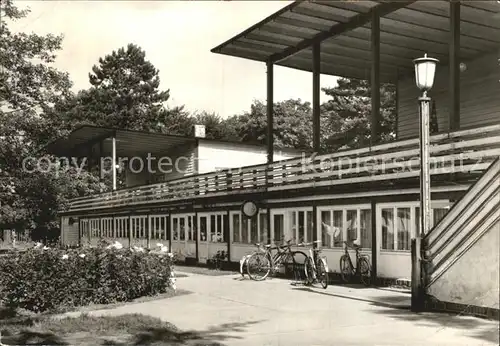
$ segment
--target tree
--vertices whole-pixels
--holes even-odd
[[[371,102],[369,82],[365,80],[349,79],[342,78],[338,80],[338,85],[333,88],[323,88],[322,91],[333,98],[322,105],[322,112],[327,118],[325,125],[331,134],[325,141],[325,150],[334,150],[344,146],[354,148],[369,144],[371,139],[370,125],[371,109]],[[395,139],[395,128],[396,112],[395,101],[396,95],[394,86],[390,84],[382,84],[381,89],[381,98],[380,113],[381,117],[380,130],[380,141],[385,142]]]
[[[223,119],[217,114],[204,111],[192,114],[184,110],[184,107],[176,107],[171,109],[167,109],[163,120],[161,123],[161,129],[162,133],[173,135],[190,136],[194,136],[193,125],[205,125],[205,130],[206,138],[212,139],[238,141],[239,139],[238,124],[237,117],[232,117],[227,119]]]
[[[62,36],[12,33],[6,24],[29,15],[29,10],[21,10],[14,6],[11,0],[3,0],[0,4],[0,14],[2,18],[0,31],[0,229],[51,228],[56,222],[56,212],[65,208],[69,198],[78,196],[89,191],[99,191],[101,186],[96,179],[86,173],[73,170],[40,170],[26,171],[25,159],[29,158],[33,162],[38,160],[43,154],[38,151],[59,129],[51,129],[56,123],[48,121],[42,116],[44,112],[52,112],[53,105],[60,103],[70,95],[71,83],[67,74],[57,70],[50,65],[54,60],[62,42]],[[46,157],[54,162],[54,158]]]
[[[273,109],[274,123],[273,125],[274,145],[278,147],[304,149],[310,149],[312,146],[312,110],[309,102],[304,102],[299,99],[292,99],[275,103]],[[238,120],[239,126],[231,125],[237,128],[238,134],[242,142],[253,142],[265,144],[267,136],[267,105],[260,101],[255,100],[251,106],[250,111],[238,116]],[[230,118],[232,124],[236,123],[236,119]]]
[[[164,104],[169,98],[169,90],[163,91],[159,90],[160,81],[159,72],[150,61],[146,60],[146,53],[138,45],[130,44],[125,48],[121,48],[99,59],[98,64],[93,66],[89,76],[90,88],[79,92],[71,98],[65,100],[56,106],[58,113],[53,115],[57,118],[62,113],[65,118],[63,122],[70,128],[83,124],[89,124],[106,127],[159,132],[167,114]]]

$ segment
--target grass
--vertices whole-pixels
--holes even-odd
[[[14,311],[0,307],[0,328],[1,334],[0,345],[145,345],[167,345],[176,344],[188,335],[171,324],[152,317],[138,314],[131,314],[119,316],[90,316],[91,311],[111,309],[128,304],[133,304],[168,298],[191,293],[190,291],[177,289],[159,295],[142,297],[129,302],[125,302],[103,305],[91,305],[83,307],[63,309],[57,313],[76,312],[78,316],[74,317],[57,315],[53,313],[49,314],[35,314],[31,312],[22,310]]]
[[[150,316],[138,314],[128,314],[117,316],[93,316],[84,314],[77,317],[69,317],[61,319],[55,319],[48,317],[10,319],[7,323],[2,319],[2,339],[0,344],[15,345],[145,345],[222,345],[206,339],[211,335],[204,335],[200,333],[182,331],[172,324]]]

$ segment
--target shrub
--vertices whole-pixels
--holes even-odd
[[[7,307],[28,309],[36,312],[55,311],[61,308],[81,306],[91,304],[106,304],[133,300],[139,297],[164,293],[175,286],[172,269],[172,256],[164,251],[151,252],[140,249],[124,249],[117,246],[101,247],[94,248],[61,250],[38,247],[0,259],[0,298]]]

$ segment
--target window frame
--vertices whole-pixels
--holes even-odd
[[[242,241],[244,231],[243,228],[243,221],[244,217],[241,211],[237,210],[232,210],[234,211],[230,211],[229,216],[230,240],[231,244],[246,245],[254,245],[254,242],[252,242],[251,233],[252,225],[255,219],[248,219],[247,227],[246,231],[247,235],[247,242]],[[259,211],[255,217],[257,225],[257,239],[261,239],[262,232],[261,219],[260,220],[261,215],[267,215],[267,210]],[[240,241],[236,242],[234,239],[234,225],[233,221],[234,217],[235,216],[239,217],[239,228],[238,233]]]
[[[335,246],[335,241],[333,247],[325,247],[323,243],[320,243],[322,247],[326,250],[332,250],[343,251],[344,247],[343,241],[347,241],[348,237],[347,228],[347,212],[355,210],[357,219],[357,236],[356,240],[361,238],[361,210],[368,210],[373,213],[371,204],[367,203],[363,203],[359,204],[334,205],[322,206],[317,206],[317,233],[318,231],[317,238],[318,240],[322,241],[322,229],[320,226],[322,222],[322,212],[330,212],[330,219],[333,224],[333,219],[334,212],[338,211],[342,212],[342,227],[341,231],[342,237],[342,242],[339,246]],[[374,231],[372,224],[372,232]]]
[[[380,252],[385,253],[411,253],[411,245],[408,250],[398,250],[398,242],[397,229],[394,230],[393,243],[394,241],[394,249],[384,249],[382,239],[382,209],[392,209],[393,213],[393,225],[397,225],[398,209],[410,209],[410,229],[409,240],[411,244],[411,239],[415,238],[417,230],[416,209],[420,207],[420,201],[406,201],[404,202],[391,202],[377,203],[376,207],[377,239],[377,247]],[[451,208],[453,203],[446,199],[442,200],[433,200],[430,204],[430,219],[431,229],[434,225],[434,209],[447,209]],[[419,221],[419,225],[421,228],[420,221]]]

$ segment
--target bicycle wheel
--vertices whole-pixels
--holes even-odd
[[[328,286],[328,280],[329,282],[328,273],[328,267],[325,259],[323,258],[318,258],[316,266],[317,271],[316,276],[317,280],[325,290]]]
[[[300,251],[292,251],[291,253],[287,254],[285,258],[283,259],[282,264],[285,270],[285,277],[292,277],[296,281],[305,281],[304,269],[306,261],[308,257],[304,252]]]
[[[342,281],[346,283],[350,281],[353,271],[353,269],[351,265],[347,256],[343,255],[340,259],[340,267],[341,277]]]
[[[254,253],[248,258],[247,263],[247,273],[252,280],[257,281],[261,281],[266,279],[269,274],[271,270],[271,263],[268,256],[262,253]]]
[[[361,257],[359,260],[359,264],[360,278],[361,282],[366,286],[370,286],[371,284],[371,269],[369,261],[366,257]]]
[[[312,285],[314,282],[314,277],[315,273],[314,268],[313,261],[311,257],[307,257],[305,262],[304,269],[304,273],[305,277],[304,282],[305,285]]]

